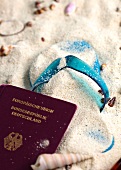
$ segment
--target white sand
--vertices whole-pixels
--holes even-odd
[[[56,8],[52,11],[49,10],[41,15],[33,16],[34,6],[34,0],[17,0],[11,1],[5,0],[0,2],[0,20],[18,20],[10,26],[10,23],[4,23],[0,27],[0,33],[11,32],[21,29],[23,23],[30,21],[32,22],[33,26],[25,29],[25,31],[15,36],[7,37],[0,37],[0,45],[10,45],[15,44],[17,45],[7,57],[0,57],[0,84],[5,84],[7,80],[13,85],[24,88],[30,89],[30,85],[28,75],[31,67],[31,77],[33,82],[45,67],[46,68],[57,56],[51,56],[48,50],[54,44],[61,41],[70,40],[85,40],[93,46],[99,55],[99,59],[101,63],[105,63],[108,65],[102,73],[102,77],[108,85],[111,97],[116,96],[117,100],[115,105],[112,109],[107,105],[104,112],[100,114],[99,109],[97,105],[90,96],[83,91],[84,84],[79,84],[71,77],[67,71],[63,71],[53,78],[51,80],[45,88],[42,93],[72,102],[77,104],[78,108],[73,120],[72,121],[67,132],[58,149],[58,152],[78,152],[83,154],[88,153],[93,155],[95,159],[94,166],[88,161],[86,161],[82,164],[74,165],[71,169],[76,170],[80,169],[87,170],[93,169],[94,170],[109,170],[112,166],[121,156],[121,112],[121,88],[120,84],[121,78],[121,62],[120,58],[121,52],[119,48],[121,45],[121,27],[119,27],[119,23],[121,20],[121,12],[116,12],[116,8],[121,6],[121,0],[114,0],[73,0],[77,6],[77,11],[68,17],[64,15],[64,7],[68,4],[69,0],[64,1],[64,0],[57,4]],[[85,132],[90,128],[98,127],[102,130],[110,143],[112,135],[115,137],[115,145],[111,150],[105,153],[101,153],[108,144],[103,145],[96,141],[85,137]],[[45,37],[45,42],[41,42],[41,37]],[[44,4],[47,5],[53,1],[49,1]],[[38,56],[43,57],[38,59]],[[46,49],[47,51],[41,52]]]

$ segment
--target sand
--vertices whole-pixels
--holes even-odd
[[[82,154],[88,154],[93,156],[95,162],[85,161],[76,165],[73,165],[71,169],[76,170],[80,169],[87,170],[109,170],[112,166],[120,157],[121,153],[120,149],[121,145],[121,135],[120,131],[121,127],[121,88],[120,84],[121,76],[121,62],[120,58],[121,52],[120,48],[121,44],[121,28],[119,24],[121,20],[121,12],[116,11],[117,7],[121,8],[121,0],[92,0],[88,1],[84,0],[73,0],[77,7],[76,11],[69,16],[65,16],[64,12],[65,6],[71,1],[67,0],[61,0],[60,3],[55,3],[56,6],[54,10],[49,10],[40,15],[34,15],[33,12],[35,11],[34,4],[35,1],[31,0],[20,0],[11,1],[5,0],[0,2],[0,20],[15,20],[11,22],[3,22],[0,26],[0,33],[11,33],[20,30],[26,22],[31,21],[32,23],[32,27],[28,27],[21,33],[17,35],[8,37],[0,37],[0,45],[6,46],[11,45],[15,46],[8,56],[0,57],[0,84],[4,84],[8,83],[22,88],[30,89],[29,73],[32,82],[34,82],[40,73],[55,59],[61,56],[62,53],[58,51],[56,44],[55,46],[54,53],[52,49],[54,44],[64,41],[85,40],[93,46],[98,55],[100,63],[106,63],[106,68],[100,73],[106,83],[109,89],[111,97],[116,97],[116,104],[111,108],[107,105],[102,113],[100,113],[98,104],[96,103],[94,99],[89,93],[85,93],[85,84],[81,80],[81,83],[76,81],[74,77],[70,74],[68,69],[60,72],[54,77],[51,80],[45,87],[41,93],[75,103],[78,107],[74,117],[62,141],[57,150],[57,152],[78,152]],[[104,142],[98,139],[96,135],[90,138],[87,134],[91,128],[92,131],[100,130],[105,138]],[[105,153],[101,153],[110,145],[113,135],[115,142],[113,148]],[[94,85],[92,81],[89,82],[91,88],[93,87],[96,92],[100,87]],[[93,58],[88,58],[88,53],[86,55],[87,63],[91,64]],[[52,1],[43,2],[43,6],[48,6]],[[83,80],[89,81],[83,75],[78,75]],[[43,37],[46,38],[44,42],[40,39]],[[78,57],[83,57],[83,54]]]

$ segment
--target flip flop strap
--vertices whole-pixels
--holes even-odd
[[[104,109],[106,102],[107,104],[107,100],[109,97],[109,93],[108,88],[106,84],[99,74],[87,64],[85,62],[78,58],[72,55],[69,55],[64,58],[59,58],[53,61],[40,75],[32,86],[32,91],[33,91],[39,87],[41,87],[46,83],[48,83],[51,78],[60,71],[66,68],[69,68],[77,71],[86,75],[96,82],[98,84],[102,91],[104,96],[104,102],[101,108],[100,107],[100,112]],[[64,66],[60,67],[60,62],[65,60],[65,62]]]

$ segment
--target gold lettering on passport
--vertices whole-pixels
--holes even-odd
[[[12,112],[11,115],[22,118],[23,119],[24,119],[38,123],[41,123],[41,120],[39,119],[33,118],[29,116],[24,115],[16,112]]]
[[[4,139],[4,147],[6,150],[13,151],[17,150],[17,149],[23,145],[23,139],[22,135],[18,133],[13,132],[11,133],[6,137]]]
[[[18,99],[14,98],[13,97],[12,102],[18,103],[22,105],[26,105],[26,106],[34,108],[45,111],[46,112],[53,113],[54,111],[54,110],[49,108],[38,105],[31,103],[27,101],[25,101]]]
[[[45,107],[40,105],[37,105],[33,103],[26,101],[14,98],[12,98],[12,102],[14,102],[12,106],[11,107],[12,112],[11,113],[12,116],[21,117],[19,118],[25,119],[32,122],[39,123],[39,125],[42,121],[43,119],[46,123],[46,121],[49,116],[42,115],[45,113],[39,114],[41,113],[38,113],[39,110],[50,113],[54,113],[54,110],[50,108]],[[29,111],[28,109],[24,109],[19,106],[20,107],[14,106],[14,103],[18,103],[22,105],[23,105],[37,109],[37,112]]]
[[[27,115],[34,116],[38,118],[46,120],[47,118],[47,116],[44,116],[40,114],[26,110],[18,107],[12,106],[11,109],[12,110],[18,111]]]

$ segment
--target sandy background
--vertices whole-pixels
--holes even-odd
[[[0,26],[0,33],[9,33],[20,30],[25,22],[32,21],[32,27],[28,27],[21,33],[17,35],[9,37],[0,37],[0,45],[16,45],[16,46],[7,57],[0,57],[0,84],[4,84],[9,83],[16,86],[28,89],[30,89],[29,74],[30,67],[34,73],[34,69],[38,69],[36,61],[37,56],[44,50],[49,48],[54,44],[61,41],[75,39],[83,39],[89,42],[94,47],[98,54],[101,63],[106,63],[107,65],[102,74],[102,76],[107,84],[108,85],[111,97],[116,96],[117,100],[115,105],[112,109],[107,105],[102,115],[100,115],[98,106],[88,98],[84,92],[80,92],[79,89],[73,79],[71,83],[66,83],[66,87],[65,89],[64,83],[61,85],[57,84],[58,88],[54,90],[52,96],[74,102],[74,103],[78,104],[79,108],[73,121],[70,127],[71,128],[65,139],[59,147],[59,151],[64,152],[68,151],[73,152],[87,153],[88,152],[94,155],[95,163],[91,168],[86,162],[82,165],[73,166],[71,169],[76,169],[91,170],[89,169],[98,170],[109,170],[116,161],[120,158],[121,152],[120,148],[121,146],[121,107],[121,87],[120,83],[121,79],[121,59],[120,61],[121,52],[120,48],[121,44],[121,28],[119,24],[121,20],[121,12],[116,11],[117,7],[121,8],[121,0],[89,0],[91,1],[83,0],[73,0],[77,7],[76,11],[70,16],[65,16],[64,12],[65,6],[71,1],[67,0],[61,0],[60,3],[55,3],[56,6],[54,10],[49,10],[40,15],[34,15],[33,13],[35,9],[33,0],[13,0],[0,1],[0,20],[16,20],[13,22],[4,22]],[[86,109],[86,114],[89,125],[98,122],[98,127],[101,121],[101,128],[106,127],[108,133],[114,136],[115,140],[115,146],[108,152],[103,154],[99,151],[102,149],[98,144],[93,145],[92,140],[85,149],[81,143],[76,139],[80,136],[71,130],[76,125],[80,126],[77,116],[82,115],[79,120],[82,120],[83,114],[81,113],[85,112],[85,107]],[[74,82],[74,90],[72,96],[71,90],[69,94],[68,87],[71,87]],[[66,82],[70,79],[68,75],[61,73],[60,77],[64,75],[66,78],[63,80]],[[43,3],[43,6],[47,6],[54,1],[49,0]],[[44,55],[47,62],[52,60],[53,57]],[[32,79],[37,79],[36,74],[33,74]],[[60,93],[57,92],[60,87],[63,89]],[[79,95],[81,95],[84,101],[80,101]],[[88,141],[84,141],[81,137],[82,143],[87,143]],[[41,37],[45,38],[45,42],[42,42]],[[63,95],[67,92],[68,90],[68,95]],[[91,119],[88,119],[89,115]],[[82,122],[84,126],[83,120]],[[87,107],[88,102],[88,109]]]

